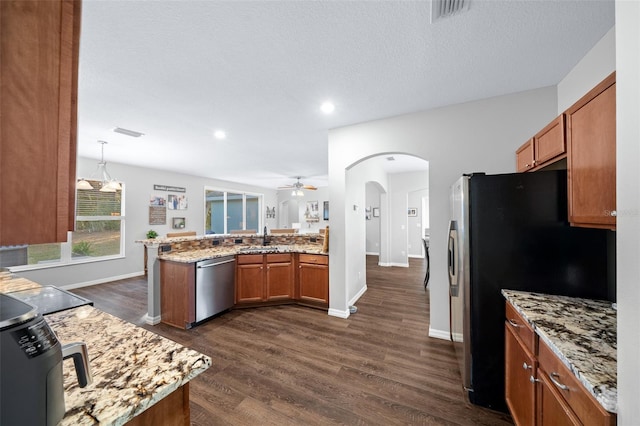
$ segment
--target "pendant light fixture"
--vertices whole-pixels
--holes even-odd
[[[91,175],[97,177],[101,182],[100,192],[115,192],[123,189],[119,182],[110,176],[106,169],[106,163],[104,160],[104,145],[109,142],[100,140],[97,142],[101,144],[101,159],[97,166],[97,170]],[[82,179],[77,182],[77,189],[93,189],[92,185],[85,179]]]

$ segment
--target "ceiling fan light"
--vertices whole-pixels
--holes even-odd
[[[98,191],[103,192],[107,192],[111,193],[116,192],[116,189],[113,188],[108,185],[110,184],[106,184],[102,186],[102,188]]]

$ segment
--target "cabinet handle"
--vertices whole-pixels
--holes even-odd
[[[553,384],[559,388],[559,389],[567,391],[569,390],[569,387],[559,382],[554,378],[556,377],[560,377],[558,373],[554,372],[550,373],[548,375]]]
[[[517,328],[522,327],[522,325],[520,325],[515,322],[517,320],[510,319],[506,320],[508,321],[510,325]]]
[[[615,217],[617,216],[617,212],[618,211],[614,210],[610,212],[610,216]]]
[[[522,368],[526,370],[528,369],[532,369],[532,365],[529,365],[525,362],[524,362],[522,367],[524,367]]]
[[[535,382],[540,382],[540,380],[533,377],[535,376],[531,375],[529,381],[533,384],[537,383]]]

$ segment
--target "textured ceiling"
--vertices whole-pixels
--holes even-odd
[[[614,25],[614,1],[583,0],[473,1],[467,12],[430,24],[430,1],[107,1],[85,0],[83,4],[79,89],[79,155],[99,159],[99,140],[106,140],[105,160],[275,188],[293,182],[293,176],[304,176],[303,182],[324,187],[327,183],[327,132],[332,128],[437,107],[557,84],[599,39]],[[319,104],[329,98],[336,104],[336,111],[328,117],[319,112]],[[146,133],[139,139],[111,132],[115,126]],[[226,140],[215,140],[212,134],[217,128],[227,131]]]

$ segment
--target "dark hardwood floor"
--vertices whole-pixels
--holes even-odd
[[[182,330],[161,324],[154,326],[144,324],[142,318],[146,312],[146,280],[141,277],[77,289],[72,292],[93,300],[96,307],[213,357],[213,366],[191,382],[191,420],[193,425],[318,425],[333,424],[364,425],[446,425],[512,425],[510,415],[481,408],[466,402],[451,342],[428,338],[429,318],[428,292],[423,289],[424,263],[421,259],[410,259],[410,268],[377,267],[377,256],[367,256],[367,291],[357,303],[358,312],[345,319],[330,317],[325,311],[291,305],[275,307],[233,310],[190,330]]]

